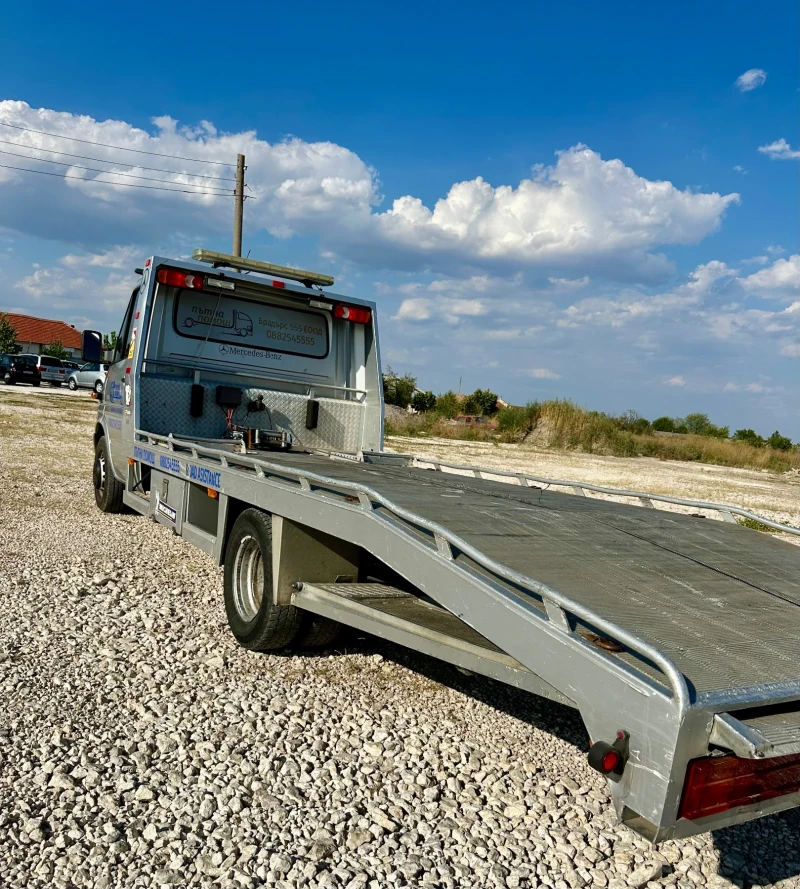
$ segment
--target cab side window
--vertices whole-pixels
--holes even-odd
[[[132,321],[133,321],[134,308],[139,292],[138,285],[133,291],[126,310],[118,335],[112,361],[115,363],[125,359],[127,356],[133,329]]]

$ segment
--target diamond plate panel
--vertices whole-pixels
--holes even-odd
[[[330,398],[319,398],[318,427],[312,431],[305,428],[307,398],[301,395],[254,387],[243,387],[243,405],[237,411],[234,422],[238,425],[268,430],[274,427],[290,431],[299,447],[315,450],[355,453],[360,449],[365,406],[361,403]],[[216,381],[204,381],[205,392],[202,417],[192,417],[189,412],[191,380],[183,378],[175,379],[149,375],[141,377],[139,385],[140,428],[155,434],[210,438],[219,438],[225,430],[225,414],[215,401]],[[262,396],[268,411],[247,413],[246,403]]]

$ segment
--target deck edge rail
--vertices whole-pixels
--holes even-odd
[[[235,469],[237,465],[248,467],[256,471],[261,468],[277,475],[294,477],[300,486],[303,480],[332,488],[337,488],[363,495],[371,501],[379,503],[384,509],[421,528],[459,550],[492,573],[512,583],[537,594],[575,617],[590,623],[656,665],[667,678],[676,707],[682,714],[690,708],[690,695],[686,678],[673,660],[651,643],[617,625],[550,586],[513,570],[489,557],[442,525],[424,518],[395,503],[375,489],[360,483],[341,480],[287,465],[201,446],[189,440],[137,430],[135,435],[152,443],[160,443],[173,450],[185,449],[195,459],[204,456],[227,461],[226,469]],[[312,492],[298,486],[298,493],[308,496]],[[359,497],[357,509],[364,509],[364,501]]]
[[[552,486],[566,488],[574,494],[580,495],[587,491],[634,499],[644,506],[652,506],[652,501],[661,502],[720,512],[725,519],[725,514],[736,515],[758,522],[778,531],[800,536],[800,528],[770,520],[750,511],[733,505],[674,497],[667,495],[613,488],[572,480],[546,478],[519,471],[515,472],[447,462],[432,458],[409,454],[405,456],[413,460],[413,464],[421,468],[431,464],[440,472],[442,468],[471,472],[474,477],[481,478],[485,476],[514,479],[519,486],[522,479]]]

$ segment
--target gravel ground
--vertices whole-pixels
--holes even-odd
[[[586,764],[587,737],[576,713],[375,640],[354,637],[336,652],[301,657],[254,655],[237,648],[225,625],[219,569],[206,557],[161,527],[134,515],[102,516],[94,507],[90,486],[91,404],[26,398],[0,389],[0,696],[0,887],[202,886],[207,887],[519,887],[654,887],[800,887],[800,818],[789,813],[653,849],[615,821],[605,783]]]

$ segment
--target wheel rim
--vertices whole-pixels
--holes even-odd
[[[96,458],[93,473],[93,480],[95,489],[101,494],[105,491],[106,479],[106,464],[105,457],[100,453]]]
[[[103,385],[102,383],[98,381],[95,385],[95,390],[98,394],[102,392],[103,390]]]
[[[254,536],[249,535],[242,538],[239,544],[234,561],[233,580],[234,602],[236,610],[243,621],[250,622],[256,617],[261,607],[263,595],[264,581],[264,569],[260,545]]]

